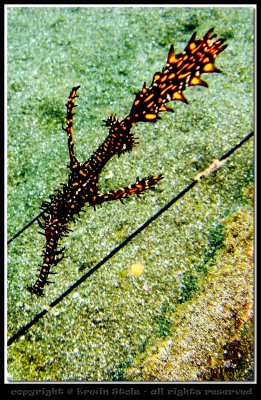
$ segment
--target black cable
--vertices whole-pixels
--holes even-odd
[[[105,263],[124,247],[135,237],[176,202],[182,197],[190,190],[199,182],[201,177],[207,175],[203,173],[198,175],[200,177],[194,179],[190,184],[164,206],[156,213],[151,217],[142,225],[132,233],[121,243],[117,246],[108,254],[104,258],[91,268],[79,279],[50,304],[49,303],[48,309],[45,309],[35,316],[28,324],[24,326],[6,342],[8,346],[21,336],[53,307],[60,303],[64,297],[65,297],[69,294],[77,287],[96,271]],[[224,161],[248,140],[254,135],[254,132],[250,132],[246,137],[242,139],[239,143],[222,156],[218,161]],[[222,164],[216,166],[218,169]],[[35,221],[39,216],[32,220]],[[208,168],[206,171],[211,169]],[[213,169],[210,171],[213,172]]]
[[[240,142],[231,149],[220,158],[219,161],[222,161],[227,158],[233,153],[247,141],[254,135],[254,131],[251,132],[244,137]]]
[[[117,246],[108,254],[104,258],[91,268],[79,279],[50,304],[49,303],[48,309],[53,307],[60,303],[64,297],[65,297],[70,293],[90,276],[96,271],[105,263],[124,247],[136,236],[142,231],[157,218],[163,213],[173,204],[194,186],[199,182],[194,181],[189,185],[174,198],[149,219],[135,231],[131,234],[121,243]],[[43,316],[50,310],[45,309],[41,312],[35,316],[33,320],[23,327],[12,337],[8,341],[8,346],[21,336],[33,325]]]
[[[44,211],[43,211],[34,218],[20,230],[10,239],[7,241],[7,245],[11,243],[13,240],[19,236],[36,221],[44,214]]]

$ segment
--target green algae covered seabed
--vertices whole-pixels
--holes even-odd
[[[9,338],[123,240],[190,183],[195,176],[237,143],[254,128],[253,104],[254,44],[253,8],[249,7],[46,7],[7,7],[8,152],[7,217],[9,238],[39,213],[40,205],[62,183],[66,183],[68,158],[66,136],[62,129],[66,112],[64,104],[72,87],[81,84],[75,119],[75,150],[79,160],[85,161],[109,133],[102,123],[111,113],[121,119],[128,114],[136,93],[145,81],[149,84],[155,72],[164,67],[170,45],[174,44],[176,54],[182,51],[195,30],[199,38],[213,26],[218,36],[227,38],[228,48],[217,57],[216,64],[224,73],[203,75],[210,88],[192,87],[184,92],[190,103],[172,102],[175,113],[165,113],[156,124],[139,124],[133,129],[140,143],[129,153],[120,158],[114,157],[105,167],[101,177],[101,185],[103,192],[135,182],[136,178],[162,173],[164,177],[155,190],[146,192],[141,198],[131,198],[123,205],[119,202],[106,203],[95,211],[89,206],[71,227],[72,231],[63,241],[66,257],[57,266],[53,284],[47,287],[43,298],[32,297],[25,287],[34,282],[44,243],[36,223],[8,246],[8,260],[7,321]],[[254,163],[253,140],[249,140],[231,157],[223,167],[202,181],[87,280],[48,313],[7,349],[7,368],[9,381],[199,381],[252,381],[254,377],[253,322],[254,273],[253,252],[253,207]]]

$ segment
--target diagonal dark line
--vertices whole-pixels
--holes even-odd
[[[240,142],[231,149],[220,158],[219,161],[221,161],[227,158],[232,154],[239,148],[254,135],[254,131],[251,132],[244,137]]]
[[[55,306],[62,301],[62,299],[72,292],[76,288],[110,259],[118,252],[124,247],[135,237],[169,208],[182,197],[197,184],[201,180],[193,180],[190,184],[164,206],[156,213],[151,217],[142,225],[136,230],[132,233],[121,243],[117,246],[109,253],[99,262],[85,273],[83,276],[72,285],[57,298],[51,303],[49,305],[48,309],[45,309],[35,316],[28,324],[24,326],[15,334],[7,341],[7,346],[11,345],[14,341],[24,334],[27,330],[42,318],[51,308]],[[222,156],[219,160],[220,161],[224,160],[230,156],[247,141],[254,135],[254,132],[251,132],[243,138],[239,143]],[[34,219],[35,221],[39,216]]]
[[[7,241],[7,245],[11,243],[13,240],[19,236],[28,228],[44,214],[44,211],[43,211],[34,218],[20,230],[10,239]]]
[[[96,265],[91,268],[78,280],[65,291],[57,298],[53,302],[49,304],[50,309],[55,306],[62,301],[62,299],[70,293],[90,276],[96,271],[111,258],[124,247],[136,236],[163,213],[173,204],[194,186],[199,182],[194,181],[183,190],[174,198],[162,208],[131,234],[100,261]],[[11,344],[22,335],[42,317],[49,311],[45,309],[34,317],[28,324],[23,327],[12,337],[8,341],[8,346]]]

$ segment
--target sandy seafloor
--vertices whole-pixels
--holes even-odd
[[[25,287],[34,282],[44,243],[44,237],[37,233],[40,229],[36,223],[8,246],[7,326],[9,338],[138,227],[189,184],[196,174],[235,145],[254,128],[253,104],[254,44],[253,8],[249,7],[92,7],[11,7],[7,9],[8,154],[7,215],[9,239],[39,212],[41,202],[67,181],[68,161],[66,136],[62,129],[66,110],[64,105],[72,86],[81,85],[75,119],[75,150],[79,160],[85,161],[104,139],[108,133],[101,121],[112,114],[122,119],[128,114],[136,93],[145,81],[149,85],[154,73],[164,67],[170,45],[174,44],[176,54],[182,51],[195,30],[199,38],[213,26],[218,36],[227,38],[228,48],[217,57],[216,64],[224,73],[202,75],[210,88],[190,87],[184,93],[190,104],[179,102],[172,103],[175,113],[162,113],[162,119],[155,124],[138,124],[133,130],[139,142],[132,152],[112,159],[105,167],[100,180],[101,193],[135,183],[136,178],[162,173],[164,178],[154,191],[149,191],[140,198],[131,198],[123,205],[119,202],[106,203],[95,211],[89,206],[71,227],[73,231],[63,241],[66,256],[56,267],[57,274],[52,276],[55,283],[47,287],[43,298],[32,297]],[[250,140],[233,155],[222,168],[201,182],[53,309],[7,349],[8,381],[80,381],[182,381],[227,380],[250,381],[254,379],[253,349],[253,299],[254,277],[253,250],[253,201],[254,163],[253,140]]]

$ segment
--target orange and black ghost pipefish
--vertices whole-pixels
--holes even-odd
[[[129,114],[121,121],[113,115],[103,122],[110,132],[105,140],[86,162],[79,162],[74,153],[74,141],[73,126],[74,110],[76,106],[75,102],[80,86],[73,87],[66,104],[67,109],[65,131],[67,135],[69,156],[70,160],[68,182],[60,187],[54,194],[50,196],[48,201],[42,203],[42,212],[38,222],[43,231],[46,241],[39,273],[36,282],[27,288],[30,292],[38,296],[43,296],[44,285],[50,283],[49,276],[56,273],[53,269],[61,260],[64,255],[64,248],[59,248],[59,241],[64,235],[68,234],[70,225],[83,209],[86,203],[94,207],[108,201],[119,200],[135,195],[139,195],[152,188],[162,179],[162,175],[153,175],[140,179],[126,187],[101,194],[99,190],[99,177],[106,163],[116,154],[120,156],[125,153],[131,151],[137,140],[131,131],[134,125],[142,122],[155,123],[160,117],[160,113],[173,111],[167,104],[176,100],[188,103],[183,93],[187,87],[199,85],[208,87],[208,84],[200,77],[204,73],[221,72],[215,65],[215,59],[227,46],[222,38],[216,39],[217,35],[213,33],[213,27],[201,39],[196,39],[196,32],[192,36],[183,52],[175,55],[173,44],[170,48],[166,63],[161,72],[155,72],[151,84],[147,88],[145,83],[139,92],[137,93]]]

